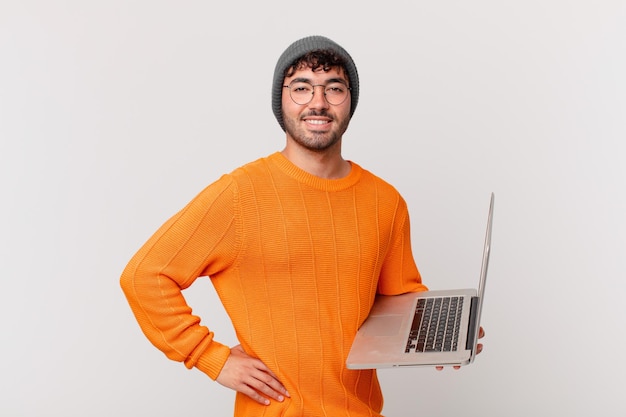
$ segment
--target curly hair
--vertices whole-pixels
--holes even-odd
[[[284,73],[284,77],[290,77],[299,69],[309,68],[314,71],[315,71],[321,68],[323,71],[327,71],[334,67],[339,67],[347,74],[346,67],[344,58],[343,58],[332,50],[323,50],[320,49],[311,51],[294,61],[291,65],[287,67]]]

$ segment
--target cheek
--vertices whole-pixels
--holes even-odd
[[[287,93],[283,93],[282,98],[282,106],[284,109],[287,108],[291,107],[295,104],[288,94]]]
[[[338,114],[339,114],[341,118],[348,120],[350,119],[350,110],[351,104],[348,102],[347,104],[343,104],[336,110]]]
[[[292,101],[288,95],[284,95],[283,94],[281,103],[282,105],[282,109],[283,113],[288,114],[291,110]]]

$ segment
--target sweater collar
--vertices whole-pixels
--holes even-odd
[[[299,168],[290,161],[280,152],[269,155],[267,159],[287,175],[299,182],[314,188],[324,191],[338,191],[346,189],[357,183],[361,176],[362,172],[362,168],[357,164],[351,161],[347,161],[351,164],[351,171],[347,176],[339,179],[327,179],[315,176]]]

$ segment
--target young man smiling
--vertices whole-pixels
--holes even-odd
[[[351,55],[335,42],[322,36],[310,36],[292,43],[279,58],[273,78],[272,107],[276,119],[286,133],[285,149],[240,167],[206,187],[190,203],[164,224],[133,257],[122,274],[121,284],[139,324],[150,341],[171,359],[183,362],[189,368],[197,368],[221,384],[237,391],[234,416],[381,416],[383,400],[375,370],[347,370],[344,363],[356,331],[368,315],[376,294],[394,294],[425,290],[411,252],[409,217],[406,203],[394,187],[341,155],[342,139],[359,100],[359,77]],[[234,326],[240,345],[230,348],[223,344],[192,312],[181,293],[199,277],[209,276]]]

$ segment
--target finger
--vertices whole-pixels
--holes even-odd
[[[262,404],[269,404],[270,399],[282,402],[289,394],[287,390],[278,379],[276,375],[259,359],[249,356],[240,345],[231,348],[231,353],[217,379],[218,382],[241,393]]]
[[[438,371],[442,371],[444,368],[444,366],[437,366],[434,368]],[[453,369],[458,370],[462,367],[460,366],[453,366]]]
[[[282,401],[284,400],[283,396],[290,397],[289,393],[282,383],[281,383],[276,375],[260,360],[255,360],[254,365],[260,373],[254,375],[261,384],[259,389],[263,392],[275,399]]]
[[[246,379],[243,382],[261,394],[265,395],[265,399],[268,397],[280,402],[284,401],[285,396],[289,396],[288,391],[278,379],[278,377],[267,367],[263,361],[249,356],[241,348],[240,352],[241,354],[247,361],[251,368]]]
[[[260,393],[277,401],[282,402],[288,394],[286,388],[271,374],[267,372],[259,372],[254,374],[252,379],[250,380],[249,384]]]
[[[266,405],[270,403],[270,398],[277,400],[281,400],[281,394],[267,388],[265,381],[271,384],[275,385],[276,379],[267,372],[262,369],[266,368],[262,362],[249,356],[239,348],[236,347],[231,350],[231,354],[225,364],[217,378],[217,382],[225,386],[241,393],[249,397],[258,403]]]
[[[268,386],[273,378],[268,374],[253,369],[249,374],[240,376],[239,378],[227,386],[249,397],[260,404],[269,405],[272,399],[280,402],[284,401],[284,397],[281,393],[274,390]]]
[[[244,384],[238,387],[237,386],[237,391],[247,396],[260,404],[264,405],[268,405],[271,403],[270,399],[262,395],[255,389],[250,386]]]
[[[485,332],[482,326],[481,326],[479,330],[479,338],[483,338],[485,336]]]
[[[276,374],[275,374],[262,362],[260,362],[262,365],[263,372],[267,373],[271,378],[267,382],[271,387],[289,397],[289,394],[287,390],[284,386],[279,380]]]

